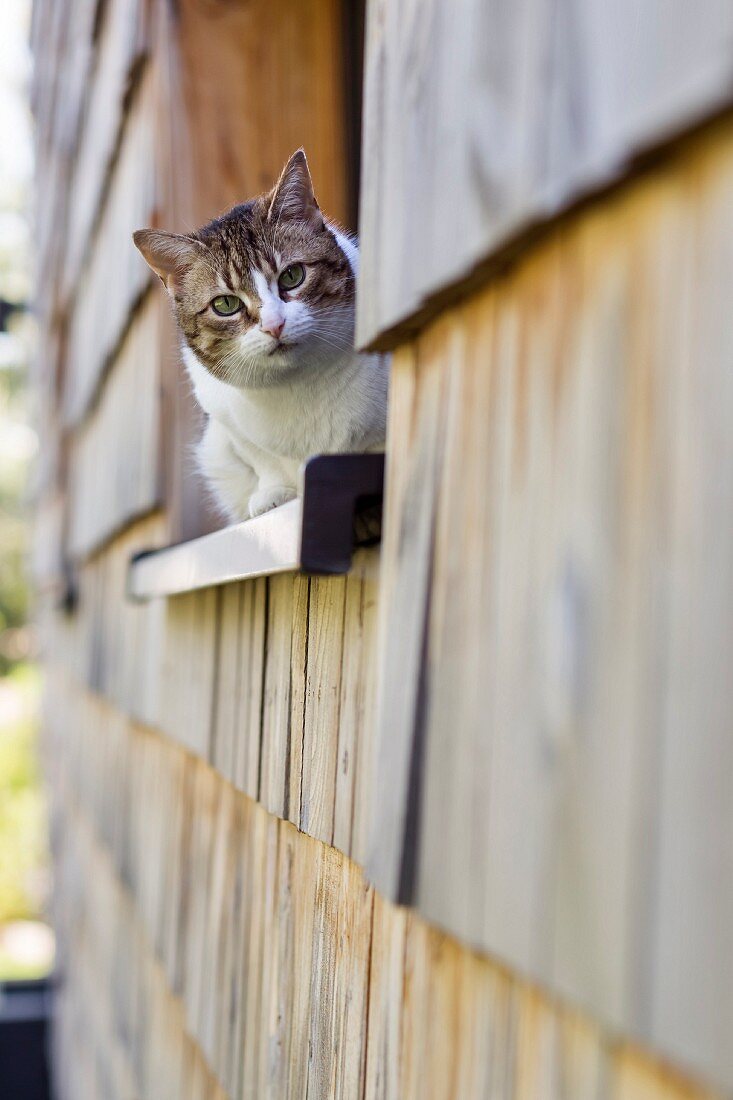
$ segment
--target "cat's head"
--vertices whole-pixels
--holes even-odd
[[[179,235],[148,229],[135,232],[134,243],[169,292],[182,335],[201,363],[216,377],[244,388],[274,385],[292,372],[317,369],[353,346],[356,247],[346,236],[325,222],[315,197],[305,154],[301,149],[290,158],[273,190],[237,207],[192,234]]]

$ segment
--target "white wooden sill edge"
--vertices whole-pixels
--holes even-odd
[[[180,544],[143,554],[130,562],[127,587],[129,598],[142,601],[157,597],[174,595],[258,576],[299,570],[302,521],[302,501],[298,498],[260,516]]]

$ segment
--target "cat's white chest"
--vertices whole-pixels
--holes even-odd
[[[291,411],[283,401],[278,414],[274,407],[259,408],[238,388],[214,378],[199,362],[190,349],[184,348],[184,359],[200,405],[228,434],[233,450],[243,463],[251,466],[258,478],[281,469],[283,478],[293,485],[299,463],[281,451],[277,445],[286,423],[291,420]]]
[[[240,389],[214,377],[188,348],[184,348],[184,360],[200,404],[210,418],[199,455],[203,470],[232,515],[246,514],[239,499],[261,497],[265,508],[297,494],[300,467],[311,455],[369,449],[383,445],[387,367],[377,358],[353,354],[327,371],[309,377],[306,372],[280,385],[252,391]]]
[[[341,371],[323,379],[286,384],[252,392],[240,389],[213,377],[188,348],[184,348],[184,359],[199,402],[207,413],[221,422],[232,435],[239,448],[264,452],[299,464],[311,454],[353,449],[355,430],[366,438],[375,395],[361,373],[350,371],[351,362],[345,362]],[[384,417],[377,415],[381,430]],[[384,400],[381,392],[377,410]],[[343,382],[349,377],[348,389]]]

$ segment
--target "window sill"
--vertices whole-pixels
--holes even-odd
[[[303,479],[303,496],[258,517],[184,543],[135,555],[130,563],[128,574],[128,596],[137,601],[178,594],[249,578],[288,572],[323,574],[342,574],[349,571],[354,548],[366,540],[355,536],[355,519],[381,507],[384,466],[384,454],[351,455],[318,455],[305,465]],[[378,534],[366,541],[378,542]]]

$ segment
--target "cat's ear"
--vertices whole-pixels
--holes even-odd
[[[179,235],[151,229],[143,229],[133,233],[134,243],[150,267],[159,277],[169,292],[173,291],[176,281],[186,274],[200,256],[204,246],[194,239]]]
[[[312,181],[305,154],[302,147],[292,155],[285,166],[276,185],[268,196],[269,202],[267,220],[276,222],[284,218],[308,222],[315,228],[322,228],[323,218],[314,193]]]

